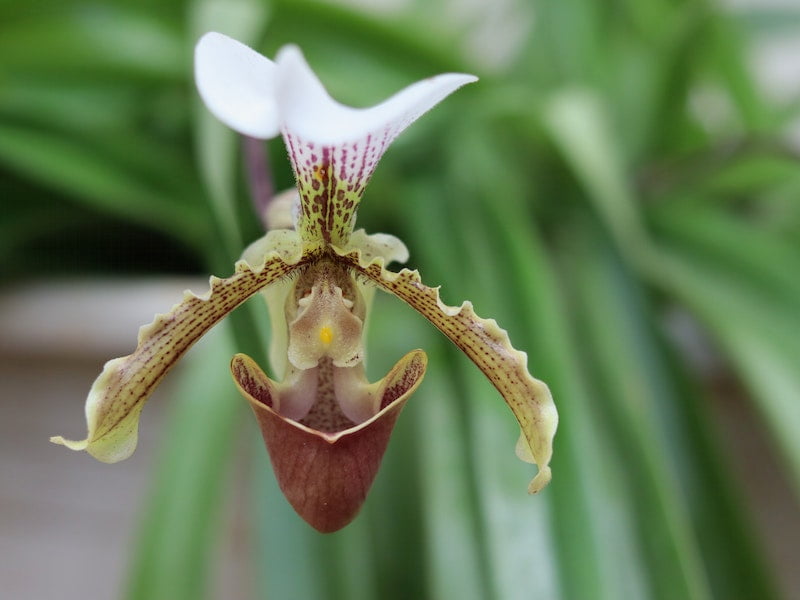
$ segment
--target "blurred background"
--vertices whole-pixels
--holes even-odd
[[[800,598],[800,167],[800,7],[795,0],[494,0],[295,1],[291,0],[0,0],[0,296],[0,596],[15,598],[551,599]],[[243,167],[241,141],[201,107],[192,80],[192,46],[208,30],[222,31],[271,56],[283,43],[297,42],[334,97],[348,104],[367,107],[420,78],[449,70],[476,73],[482,80],[458,92],[404,133],[386,154],[367,190],[358,225],[399,236],[411,249],[411,265],[453,305],[472,298],[479,315],[498,318],[517,348],[527,351],[532,373],[550,384],[561,415],[550,487],[536,497],[525,494],[533,469],[513,456],[518,426],[498,395],[469,361],[408,307],[379,295],[370,332],[369,371],[376,379],[408,349],[424,347],[430,355],[429,374],[403,414],[370,497],[358,519],[342,532],[322,537],[297,518],[278,491],[255,423],[230,381],[227,361],[238,350],[263,359],[269,333],[260,301],[249,302],[197,346],[162,385],[144,411],[139,447],[133,458],[112,467],[47,443],[49,435],[84,436],[84,397],[105,360],[132,352],[138,327],[179,300],[184,288],[205,292],[209,273],[227,277],[242,248],[260,234]],[[282,142],[265,144],[276,190],[293,184]]]

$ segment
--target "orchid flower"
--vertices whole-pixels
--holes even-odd
[[[534,494],[549,482],[552,442],[558,418],[548,387],[528,373],[526,354],[513,349],[506,334],[495,321],[478,318],[469,302],[453,308],[440,301],[438,289],[425,286],[416,270],[389,271],[386,264],[408,260],[405,244],[393,236],[354,230],[356,212],[367,183],[386,148],[408,125],[452,92],[477,78],[462,74],[444,74],[415,83],[369,110],[349,108],[331,99],[296,47],[281,48],[274,63],[224,34],[208,33],[199,40],[195,55],[196,83],[207,108],[220,120],[239,133],[262,139],[283,135],[297,183],[291,228],[274,229],[246,249],[231,278],[210,278],[210,290],[201,297],[187,291],[182,301],[139,331],[137,350],[128,356],[109,361],[91,388],[86,404],[88,435],[82,442],[55,437],[51,441],[88,452],[101,461],[113,463],[129,457],[136,447],[139,414],[152,391],[195,341],[249,297],[262,293],[272,322],[270,361],[277,380],[270,379],[252,359],[239,353],[232,358],[231,371],[239,391],[249,403],[260,426],[281,489],[300,516],[323,533],[339,529],[356,517],[376,474],[397,416],[424,376],[427,359],[422,349],[408,352],[380,382],[368,383],[364,369],[364,329],[375,288],[397,296],[426,318],[470,358],[500,392],[522,428],[516,452],[521,459],[538,465],[539,471],[527,489]]]

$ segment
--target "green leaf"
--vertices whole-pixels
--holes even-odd
[[[711,194],[728,198],[749,193],[758,193],[777,184],[798,180],[797,160],[792,156],[762,152],[753,152],[734,157],[718,169],[708,173],[704,179],[698,183]]]
[[[753,521],[747,510],[746,495],[741,476],[734,478],[734,470],[737,465],[727,456],[728,444],[723,444],[717,413],[712,409],[714,401],[689,374],[697,369],[696,365],[690,364],[678,349],[663,348],[665,375],[671,383],[672,401],[661,406],[662,427],[677,441],[672,448],[690,509],[694,530],[699,532],[698,541],[704,563],[715,597],[734,598],[778,598],[773,566],[768,564],[764,550],[754,534]]]
[[[210,207],[216,219],[226,251],[231,255],[238,255],[245,246],[244,233],[247,229],[238,220],[236,187],[237,175],[240,170],[236,159],[240,156],[238,145],[241,137],[212,116],[196,95],[194,103],[195,118],[194,125],[199,173],[207,192]],[[197,0],[191,4],[190,19],[190,30],[195,43],[206,32],[215,31],[229,35],[246,44],[253,46],[263,32],[267,14],[265,4],[249,0],[234,0],[227,2],[216,0]]]
[[[642,252],[647,251],[647,242],[636,203],[627,184],[620,152],[614,141],[613,133],[599,98],[589,90],[562,90],[550,99],[543,116],[545,124],[554,142],[584,188],[598,213],[602,218],[627,258],[633,261],[639,260]]]
[[[583,286],[576,289],[592,324],[587,327],[591,364],[598,365],[601,383],[616,379],[615,389],[608,389],[610,413],[623,427],[629,419],[642,435],[635,451],[624,450],[625,455],[648,456],[650,444],[655,456],[670,472],[661,478],[675,490],[667,490],[666,499],[677,504],[677,518],[684,509],[689,514],[701,560],[698,566],[704,570],[715,596],[729,598],[776,598],[774,584],[767,572],[761,552],[755,543],[740,499],[744,495],[731,478],[731,466],[725,463],[715,425],[706,406],[708,400],[677,365],[674,356],[667,353],[646,303],[646,296],[602,243],[589,239],[580,244],[586,249],[574,259],[589,280],[608,280],[608,288]],[[591,333],[602,328],[613,329],[616,334],[593,337]],[[649,478],[634,472],[639,487]],[[621,446],[630,442],[625,431]],[[634,462],[628,464],[628,470],[635,471]],[[666,566],[662,560],[657,560],[659,568]],[[654,533],[652,523],[646,531]],[[613,366],[622,373],[613,374]]]
[[[690,249],[722,271],[740,279],[761,294],[772,297],[777,302],[783,302],[788,307],[800,305],[800,280],[795,272],[795,266],[800,265],[800,245],[789,239],[784,240],[744,219],[703,204],[673,203],[668,208],[652,212],[653,222],[659,232],[671,242],[679,242],[686,250]]]
[[[155,189],[140,181],[131,170],[111,159],[108,154],[73,138],[9,125],[0,125],[0,160],[31,177],[72,194],[75,199],[95,208],[121,217],[128,218],[161,230],[192,245],[200,246],[204,230],[203,214],[180,202],[180,198],[161,190]]]
[[[252,561],[258,585],[263,597],[288,598],[296,597],[310,600],[343,599],[365,600],[375,597],[375,558],[372,552],[370,525],[363,514],[342,531],[324,536],[315,531],[296,514],[283,496],[271,471],[263,442],[259,441],[254,463],[256,487],[254,510],[257,537],[255,547],[258,551]]]
[[[739,115],[749,133],[766,133],[777,121],[766,103],[751,71],[745,52],[748,45],[742,32],[734,20],[721,16],[714,22],[715,30],[709,40],[716,48],[716,73],[722,80]]]
[[[620,492],[607,433],[596,428],[591,418],[592,399],[577,360],[578,346],[571,342],[565,297],[543,243],[522,202],[530,192],[520,175],[525,172],[519,154],[471,124],[471,133],[457,139],[453,167],[453,210],[463,210],[464,198],[477,194],[478,205],[465,213],[464,224],[468,246],[459,257],[474,268],[469,271],[477,289],[468,295],[474,300],[490,295],[495,298],[493,315],[511,332],[514,344],[528,352],[530,370],[549,384],[561,417],[554,450],[554,480],[539,497],[528,499],[529,503],[549,499],[553,561],[559,577],[558,587],[563,598],[597,598],[644,597],[645,581],[637,541],[636,524],[631,520],[630,513],[618,500]]]
[[[357,76],[363,66],[374,70],[379,80],[399,82],[397,75],[404,72],[407,77],[417,78],[448,71],[470,71],[462,57],[460,42],[462,38],[452,31],[453,22],[428,18],[420,11],[395,11],[390,17],[320,0],[274,0],[267,47],[272,52],[285,43],[301,43],[311,57],[318,57],[344,76],[344,82],[337,83],[335,79],[329,83],[335,96],[341,91],[343,102],[361,103],[365,105],[383,100],[386,96],[375,97],[353,96],[350,88],[375,91],[375,85]],[[377,65],[383,65],[390,73],[389,77],[378,73]],[[330,48],[337,48],[335,53],[328,52]]]
[[[473,527],[479,541],[477,549],[482,571],[475,575],[485,581],[486,589],[478,592],[488,598],[526,598],[539,592],[545,597],[557,597],[557,579],[554,560],[549,551],[550,538],[546,492],[536,497],[530,497],[525,490],[532,473],[531,466],[518,460],[513,449],[520,432],[513,416],[497,393],[477,369],[462,356],[450,351],[458,357],[451,376],[456,386],[456,400],[451,400],[461,414],[450,427],[464,428],[467,445],[463,452],[474,475],[465,481],[458,472],[434,473],[426,477],[455,475],[458,490],[471,495],[459,501],[465,513],[457,522],[463,537]],[[476,287],[482,287],[478,278],[470,285],[458,287],[453,280],[445,280],[445,300],[452,303],[462,299],[453,294],[473,292],[472,297],[484,315],[489,300],[484,294],[476,293]],[[424,262],[438,253],[440,245],[435,238],[419,238],[414,246],[418,259]],[[455,246],[456,253],[464,261],[471,253],[467,248]],[[466,517],[471,505],[473,509],[475,526],[469,524]],[[474,275],[491,276],[486,270],[474,269]],[[437,222],[437,231],[447,227],[446,222]],[[410,205],[409,213],[414,215],[414,208]]]
[[[426,550],[425,556],[429,582],[427,597],[432,598],[456,597],[464,600],[478,600],[486,597],[488,587],[480,542],[482,533],[478,527],[472,487],[474,483],[471,471],[470,444],[464,431],[458,391],[452,380],[457,373],[450,369],[444,352],[435,352],[430,358],[432,367],[420,391],[419,406],[412,408],[417,417],[421,460],[419,466],[423,496],[422,501],[426,535],[422,541]],[[435,348],[437,343],[429,338],[426,348]]]
[[[135,87],[118,84],[113,86],[97,83],[52,81],[49,77],[33,78],[18,77],[4,82],[0,89],[0,109],[5,119],[31,121],[64,128],[79,133],[98,132],[132,122],[139,109],[140,96]]]
[[[702,324],[708,329],[749,389],[786,462],[793,487],[800,498],[800,438],[795,434],[800,428],[800,405],[796,402],[800,395],[800,376],[797,369],[797,358],[800,354],[800,338],[795,333],[800,330],[800,317],[795,304],[777,298],[745,273],[733,273],[718,258],[687,248],[682,243],[675,242],[665,245],[663,253],[653,265],[653,278],[690,309]]]
[[[211,564],[214,550],[220,537],[223,500],[228,486],[223,483],[229,475],[230,460],[233,454],[238,426],[244,413],[245,404],[238,396],[230,381],[228,366],[233,351],[224,328],[208,336],[187,356],[171,417],[164,430],[164,447],[156,467],[154,486],[146,506],[129,576],[128,600],[173,600],[210,598]]]
[[[581,323],[585,336],[586,360],[599,385],[608,417],[608,426],[617,433],[620,457],[625,457],[628,480],[626,491],[633,501],[638,520],[642,547],[645,553],[654,597],[709,598],[710,590],[702,564],[697,539],[692,528],[687,504],[681,493],[680,479],[670,460],[672,441],[657,419],[662,406],[670,402],[670,387],[659,359],[654,352],[647,327],[641,316],[641,300],[622,265],[615,261],[610,249],[584,234],[574,246],[570,271],[575,273],[575,296],[582,319]]]
[[[136,77],[186,79],[189,72],[188,56],[181,35],[164,22],[131,8],[106,4],[90,7],[51,7],[46,16],[40,14],[17,20],[6,21],[0,28],[0,74],[7,72],[25,73],[38,72],[52,74],[99,72],[122,78]]]
[[[283,497],[271,469],[264,445],[255,425],[251,423],[249,429],[254,457],[252,467],[249,471],[253,487],[251,514],[253,529],[252,549],[253,557],[250,562],[253,568],[255,584],[260,593],[256,597],[271,598],[288,598],[295,597],[311,600],[320,600],[337,597],[327,588],[320,535],[299,518]]]
[[[559,430],[555,441],[553,467],[554,479],[546,492],[551,496],[554,549],[557,553],[563,598],[648,598],[646,575],[639,546],[638,529],[627,501],[620,501],[623,475],[614,456],[613,435],[609,428],[598,427],[594,416],[598,396],[579,363],[580,348],[585,344],[570,331],[567,298],[535,229],[525,224],[525,219],[507,210],[496,212],[488,221],[507,234],[501,239],[509,269],[503,280],[515,282],[516,314],[520,314],[526,325],[530,367],[551,386],[560,416]]]
[[[427,469],[429,457],[425,452],[424,442],[427,432],[418,416],[431,401],[438,402],[439,398],[423,393],[421,388],[413,396],[399,418],[379,472],[359,518],[368,533],[365,551],[371,559],[359,585],[371,597],[379,597],[387,600],[424,597],[428,584],[428,557],[423,549],[428,540],[426,505],[424,501],[422,473]],[[383,377],[394,365],[396,359],[415,348],[430,348],[429,342],[434,332],[428,330],[426,322],[395,297],[378,292],[368,323],[367,353],[369,380],[374,381]],[[398,549],[417,549],[407,553],[403,561],[397,561]],[[429,369],[422,385],[427,388]],[[415,573],[415,577],[408,577],[409,572]]]

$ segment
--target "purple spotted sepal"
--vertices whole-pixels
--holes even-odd
[[[476,80],[475,76],[462,74],[442,74],[415,83],[376,106],[360,109],[345,106],[332,99],[308,65],[298,47],[288,45],[280,50],[274,63],[243,44],[218,33],[207,33],[198,43],[195,56],[196,81],[201,96],[211,112],[234,130],[252,137],[267,138],[283,135],[295,175],[301,200],[297,228],[302,240],[310,242],[322,241],[342,247],[346,245],[353,228],[357,209],[366,185],[385,150],[400,133],[420,116],[462,85]]]

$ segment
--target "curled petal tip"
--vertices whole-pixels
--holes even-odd
[[[309,72],[311,70],[300,48],[295,44],[286,44],[277,51],[275,62],[278,64],[284,65],[289,69],[306,68]]]
[[[66,439],[61,436],[53,436],[48,440],[52,443],[65,446],[70,449],[76,451],[81,451],[86,450],[88,444],[88,440],[75,441]]]
[[[528,487],[528,494],[536,494],[549,484],[552,478],[551,467],[547,466],[541,468],[538,473],[530,483]]]
[[[247,46],[220,33],[209,32],[200,39],[195,48],[195,79],[199,94],[212,114],[235,131],[255,138],[266,139],[276,137],[280,130],[280,117],[276,101],[276,84],[277,70],[275,64]]]
[[[134,452],[137,443],[139,416],[145,403],[154,389],[189,348],[204,334],[236,307],[266,286],[285,277],[304,263],[315,260],[316,255],[310,250],[303,255],[291,232],[274,232],[262,241],[259,265],[255,268],[241,260],[234,275],[226,279],[212,278],[209,291],[201,297],[187,291],[182,301],[174,306],[169,313],[156,316],[153,322],[140,328],[137,349],[130,355],[108,361],[93,384],[86,401],[87,437],[82,441],[70,441],[56,435],[51,441],[75,450],[85,450],[99,461],[111,463],[126,459]]]
[[[88,438],[80,441],[68,440],[60,436],[51,436],[50,442],[58,445],[62,445],[74,451],[85,451],[98,461],[109,464],[120,462],[130,457],[135,450],[137,443],[137,439],[134,431],[133,437],[119,444],[114,440],[110,442],[107,440],[89,440]]]
[[[527,356],[512,347],[506,331],[501,329],[493,319],[483,319],[476,315],[470,302],[465,302],[459,307],[449,307],[440,300],[438,289],[424,285],[417,272],[404,269],[398,273],[385,270],[383,258],[378,257],[367,263],[357,249],[344,254],[335,249],[341,258],[357,271],[386,291],[400,298],[430,321],[473,361],[501,394],[519,423],[523,438],[517,445],[517,454],[522,460],[538,464],[539,472],[528,489],[533,493],[542,489],[550,480],[549,464],[552,454],[552,443],[558,424],[558,414],[547,384],[531,376],[527,368]]]

